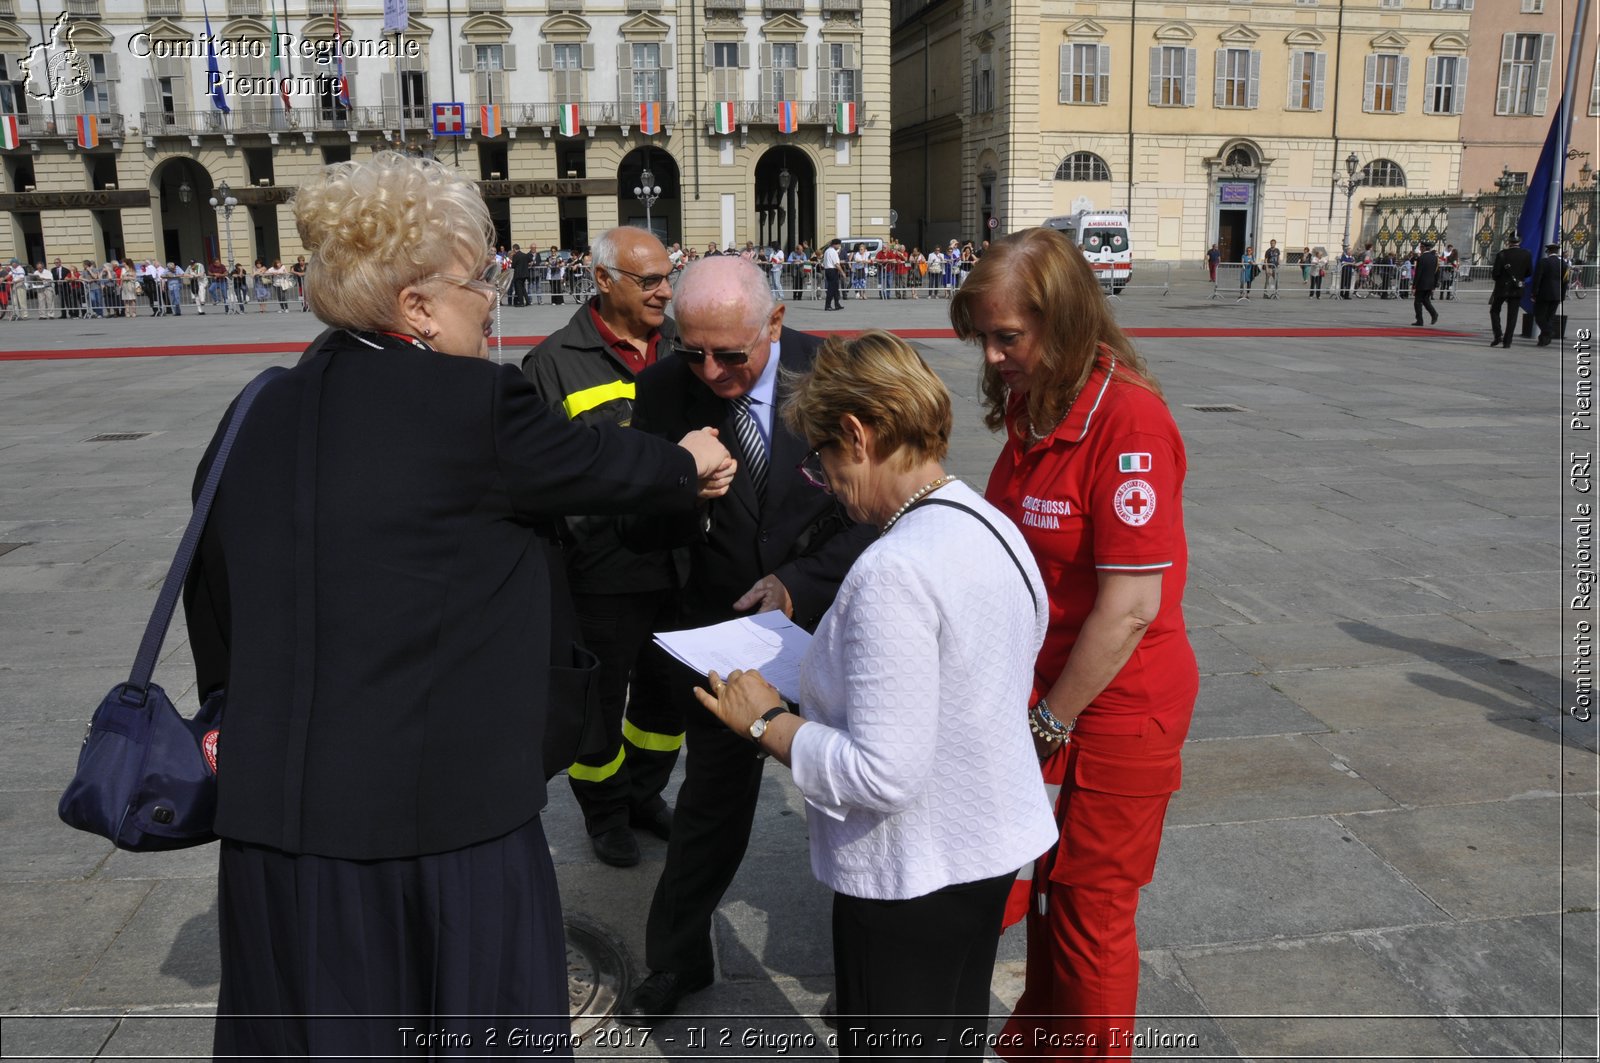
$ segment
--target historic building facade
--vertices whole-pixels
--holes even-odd
[[[414,0],[403,33],[384,33],[381,0],[43,0],[0,0],[0,121],[14,117],[0,146],[0,259],[154,257],[181,262],[224,256],[288,260],[301,252],[288,205],[296,186],[321,166],[389,148],[429,154],[481,182],[503,244],[580,247],[612,224],[647,222],[662,238],[696,244],[793,243],[887,230],[889,173],[888,11],[870,0]],[[437,115],[452,136],[433,134],[436,104],[461,104]],[[236,206],[212,206],[224,181]],[[642,183],[660,191],[651,203],[634,194]],[[208,72],[207,39],[217,54],[217,77]],[[219,110],[209,90],[218,85],[230,110]]]
[[[1497,67],[1495,60],[1516,34],[1499,30],[1499,22],[1544,18],[1556,42],[1534,34],[1563,67],[1569,27],[1558,26],[1566,5],[1528,0],[1462,0],[1244,0],[1174,3],[1139,0],[891,0],[895,31],[891,67],[896,99],[894,202],[907,240],[1003,234],[1079,208],[1128,210],[1137,257],[1194,260],[1214,241],[1234,260],[1246,245],[1338,248],[1346,233],[1360,234],[1363,203],[1398,190],[1454,195],[1470,185],[1462,173],[1469,109],[1491,103],[1501,80],[1527,79],[1528,60],[1519,53]],[[1550,119],[1533,117],[1478,153],[1532,166]],[[1527,113],[1541,116],[1540,80],[1549,76],[1542,51],[1532,59]],[[1483,45],[1474,26],[1486,7],[1517,9],[1497,12],[1492,44]],[[897,165],[920,154],[933,161],[934,179]],[[1575,124],[1575,146],[1593,148],[1593,118]]]

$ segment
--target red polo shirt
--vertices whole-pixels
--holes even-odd
[[[1182,487],[1186,469],[1185,448],[1168,408],[1158,395],[1111,372],[1110,352],[1105,352],[1061,424],[1037,448],[1024,448],[1026,411],[1018,395],[1008,412],[1008,439],[990,477],[985,497],[1014,521],[1027,539],[1047,585],[1050,601],[1050,626],[1036,665],[1034,697],[1043,696],[1056,681],[1098,594],[1098,572],[1161,572],[1162,588],[1160,610],[1127,663],[1085,711],[1083,726],[1108,733],[1136,733],[1147,715],[1179,720],[1192,710],[1198,687],[1197,665],[1185,632],[1181,605],[1188,566],[1182,512]]]
[[[647,341],[646,350],[642,353],[629,341],[618,337],[612,332],[599,314],[597,303],[590,303],[589,310],[592,320],[601,338],[607,345],[624,363],[636,375],[656,362],[660,335],[659,330],[653,330]]]

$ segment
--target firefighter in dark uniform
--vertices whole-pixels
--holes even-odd
[[[683,741],[683,721],[661,689],[668,661],[650,637],[671,623],[678,579],[670,553],[634,554],[620,544],[609,518],[569,518],[566,548],[568,574],[586,646],[600,659],[599,694],[608,739],[606,751],[581,758],[567,770],[597,857],[610,866],[638,864],[641,850],[631,828],[638,827],[665,839],[670,835],[672,813],[661,796]],[[664,310],[671,298],[670,265],[664,246],[643,228],[622,227],[605,232],[592,246],[597,295],[578,308],[567,325],[534,348],[523,361],[524,373],[551,406],[573,421],[631,423],[636,376],[667,351],[675,331]]]

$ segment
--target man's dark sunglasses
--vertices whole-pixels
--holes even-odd
[[[610,273],[620,274],[628,277],[636,283],[640,289],[647,292],[655,290],[665,283],[670,283],[672,277],[668,274],[639,274],[603,263],[598,266]]]
[[[689,364],[698,365],[703,364],[708,355],[724,368],[745,365],[749,360],[749,353],[745,351],[707,351],[701,348],[691,348],[682,346],[674,342],[671,349],[676,356]]]

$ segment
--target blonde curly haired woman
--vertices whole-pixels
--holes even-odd
[[[434,162],[384,154],[331,167],[300,188],[294,214],[310,259],[305,290],[311,309],[332,328],[297,365],[262,388],[229,456],[184,596],[200,694],[227,689],[229,704],[218,790],[220,988],[214,1052],[220,1057],[403,1057],[422,1032],[483,1053],[483,1028],[512,1015],[552,1058],[570,1058],[566,964],[559,898],[539,815],[546,801],[543,741],[557,683],[583,677],[570,609],[546,531],[563,514],[693,511],[698,497],[719,494],[732,476],[724,448],[705,432],[690,432],[680,445],[622,429],[584,427],[556,416],[516,369],[485,360],[498,287],[483,280],[493,226],[475,186]]]

